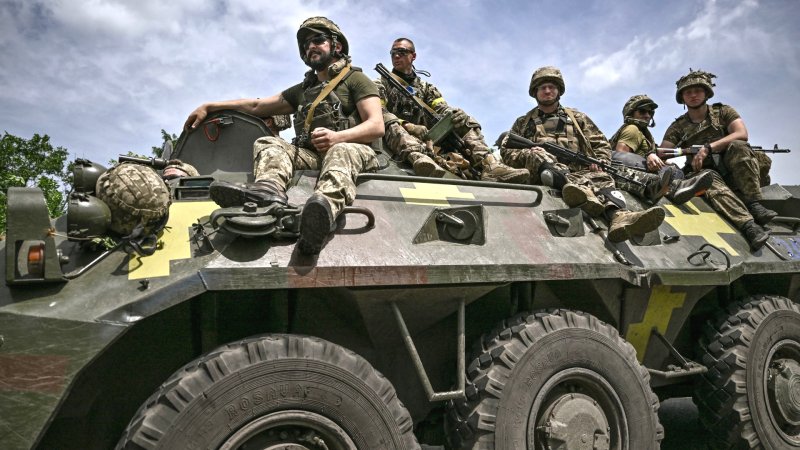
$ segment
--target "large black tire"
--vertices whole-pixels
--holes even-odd
[[[657,414],[659,403],[649,384],[649,373],[637,361],[634,348],[620,337],[616,329],[586,313],[562,310],[514,316],[483,338],[475,358],[468,366],[467,401],[451,402],[447,417],[450,443],[456,449],[506,450],[564,448],[601,448],[637,450],[658,449],[664,433]]]
[[[709,369],[698,384],[693,398],[698,406],[701,422],[713,438],[712,447],[722,449],[740,448],[781,449],[800,449],[800,307],[787,298],[775,296],[757,296],[731,306],[713,323],[707,324],[701,344],[702,361]]]
[[[177,372],[142,406],[129,425],[118,445],[117,449],[230,449],[245,448],[338,449],[419,449],[413,433],[413,424],[408,412],[398,398],[392,385],[363,358],[339,346],[318,338],[289,335],[266,335],[224,346],[190,363]]]

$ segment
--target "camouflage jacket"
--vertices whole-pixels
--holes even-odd
[[[737,111],[733,108],[727,105],[720,103],[716,103],[709,106],[706,118],[699,124],[693,123],[687,113],[675,119],[665,133],[663,140],[671,142],[677,147],[685,147],[693,145],[702,145],[706,143],[715,141],[727,135],[729,125],[734,121],[740,117]]]
[[[611,147],[605,136],[588,116],[582,112],[559,105],[558,109],[555,113],[549,114],[542,113],[538,108],[534,108],[525,115],[517,118],[512,127],[511,131],[535,142],[554,142],[573,151],[580,152],[589,156],[606,161],[610,161],[611,153]]]
[[[431,123],[426,119],[421,107],[413,100],[405,96],[383,80],[382,76],[374,81],[378,87],[380,97],[383,108],[384,123],[388,125],[399,120],[406,121],[431,127]],[[449,107],[438,89],[432,84],[423,80],[415,74],[408,75],[392,72],[409,84],[415,95],[438,114],[442,114],[447,111]]]

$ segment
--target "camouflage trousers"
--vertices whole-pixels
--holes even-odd
[[[433,149],[428,148],[424,142],[406,131],[399,123],[395,122],[386,127],[386,132],[384,138],[390,152],[398,159],[405,162],[412,162],[408,159],[408,155],[413,152],[420,152],[432,156]],[[481,170],[483,160],[490,151],[479,128],[469,128],[469,130],[462,138],[466,148],[459,153],[477,170]],[[442,153],[450,151],[452,149],[441,149]]]
[[[760,164],[759,158],[746,141],[732,141],[724,152],[705,159],[703,167],[712,169],[721,174],[724,181],[739,198],[746,203],[762,200],[761,187],[761,166],[767,162]],[[690,160],[688,159],[685,169],[691,170]]]
[[[624,166],[647,171],[651,173],[647,167],[647,159],[640,155],[632,152],[614,151],[612,153],[612,163],[618,163]],[[668,163],[657,172],[659,178],[663,173],[671,168],[678,169],[678,167],[674,164]],[[678,170],[672,170],[671,182],[677,179],[683,179],[684,175],[682,171]]]
[[[368,145],[355,143],[342,143],[334,145],[325,153],[321,154],[314,150],[298,147],[276,137],[262,137],[255,141],[253,150],[254,160],[254,181],[273,181],[285,189],[292,177],[295,170],[320,170],[315,192],[322,194],[329,202],[335,217],[346,206],[353,203],[356,193],[355,181],[358,174],[364,172],[374,172],[379,168],[375,152]]]
[[[713,175],[713,180],[712,184],[706,191],[704,196],[716,211],[732,222],[737,228],[741,228],[745,223],[753,219],[742,200],[736,195],[726,183],[722,176],[716,170],[709,170]],[[691,179],[700,173],[690,173],[687,178]]]
[[[557,170],[565,173],[568,183],[589,187],[595,195],[605,204],[610,203],[605,194],[617,187],[611,175],[602,171],[592,171],[586,168],[573,165],[569,166],[559,162],[555,156],[543,150],[521,149],[512,149],[502,148],[501,153],[502,159],[505,164],[514,168],[525,168],[529,170],[531,177],[531,184],[543,184],[540,175],[540,169],[544,163],[548,163]]]

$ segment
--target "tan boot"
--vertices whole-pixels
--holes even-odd
[[[429,177],[440,178],[444,176],[446,172],[443,168],[436,164],[432,158],[420,152],[413,152],[409,154],[408,158],[412,163],[415,174],[424,177]]]
[[[562,197],[564,201],[570,208],[579,207],[587,213],[591,217],[596,217],[602,214],[606,210],[604,206],[589,187],[568,183],[562,188]]]
[[[659,207],[653,207],[644,211],[638,212],[623,210],[618,211],[614,216],[609,227],[608,237],[611,242],[622,242],[636,235],[643,235],[658,228],[665,218],[665,212],[663,208]]]
[[[528,184],[530,178],[530,174],[528,170],[523,168],[517,169],[508,166],[496,160],[492,154],[487,154],[482,163],[481,181],[494,181],[504,183]]]

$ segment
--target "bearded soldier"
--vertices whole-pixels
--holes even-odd
[[[409,38],[398,38],[394,42],[390,51],[393,69],[390,75],[402,85],[415,94],[417,99],[408,98],[381,77],[376,81],[384,108],[385,138],[389,149],[398,159],[411,163],[417,175],[440,177],[444,175],[444,169],[432,159],[432,151],[427,148],[424,141],[429,128],[433,125],[426,116],[423,107],[438,115],[452,110],[455,131],[463,139],[464,147],[458,155],[449,154],[449,161],[437,158],[448,167],[452,167],[457,174],[468,177],[473,171],[478,174],[481,180],[517,183],[528,183],[529,173],[524,169],[513,169],[497,161],[485,142],[478,122],[460,109],[449,107],[439,90],[432,84],[421,79],[413,66],[416,56],[414,43]],[[460,160],[466,164],[463,171],[458,169]],[[448,148],[444,151],[458,150]]]
[[[658,105],[646,95],[634,95],[625,104],[622,111],[624,123],[610,139],[612,150],[612,161],[633,168],[659,174],[661,176],[666,175],[669,180],[669,190],[666,194],[667,199],[676,204],[683,204],[695,196],[705,191],[711,184],[713,177],[710,172],[704,172],[689,180],[684,180],[684,174],[673,164],[667,164],[658,156],[655,141],[648,128],[655,126],[654,115]]]
[[[661,145],[665,148],[686,147],[697,145],[704,146],[694,155],[687,155],[684,171],[692,176],[697,176],[705,169],[710,169],[714,180],[705,195],[715,210],[727,218],[742,231],[754,250],[761,248],[769,238],[768,233],[761,227],[777,216],[776,212],[766,208],[759,202],[762,198],[759,162],[755,153],[747,142],[748,133],[744,122],[733,107],[719,103],[709,106],[706,101],[714,96],[712,80],[716,75],[703,71],[691,71],[677,81],[676,102],[686,105],[687,113],[679,117],[668,127]]]
[[[260,117],[272,116],[294,112],[296,138],[291,145],[279,137],[260,137],[254,144],[254,182],[245,184],[217,181],[211,184],[210,193],[213,200],[222,207],[238,206],[250,201],[262,206],[275,202],[287,204],[286,187],[296,169],[320,170],[315,190],[303,208],[298,246],[301,252],[307,254],[319,253],[327,237],[335,227],[335,220],[344,207],[352,203],[356,194],[355,179],[358,173],[377,170],[378,164],[375,152],[368,144],[383,136],[384,128],[377,87],[360,69],[351,65],[348,41],[335,23],[325,17],[312,17],[302,23],[297,33],[297,42],[301,58],[310,68],[302,82],[268,98],[231,100],[203,104],[190,114],[185,127],[196,128],[210,112],[225,109],[234,109]]]
[[[629,239],[633,235],[641,235],[658,228],[665,216],[665,211],[659,207],[653,207],[641,212],[632,212],[625,209],[624,198],[615,188],[615,182],[613,178],[594,164],[589,167],[583,167],[576,164],[566,166],[539,146],[526,149],[508,148],[501,144],[501,152],[504,162],[512,167],[528,168],[534,184],[545,184],[562,190],[563,200],[569,207],[580,207],[591,217],[605,215],[610,223],[608,237],[613,242],[620,242]],[[550,66],[537,69],[533,74],[528,93],[537,100],[537,107],[515,121],[510,131],[535,142],[553,142],[573,151],[608,162],[611,155],[610,145],[603,134],[585,113],[560,105],[560,97],[565,93],[565,84],[560,70]],[[655,175],[640,172],[642,179],[649,178],[650,191],[661,192],[664,185]]]

